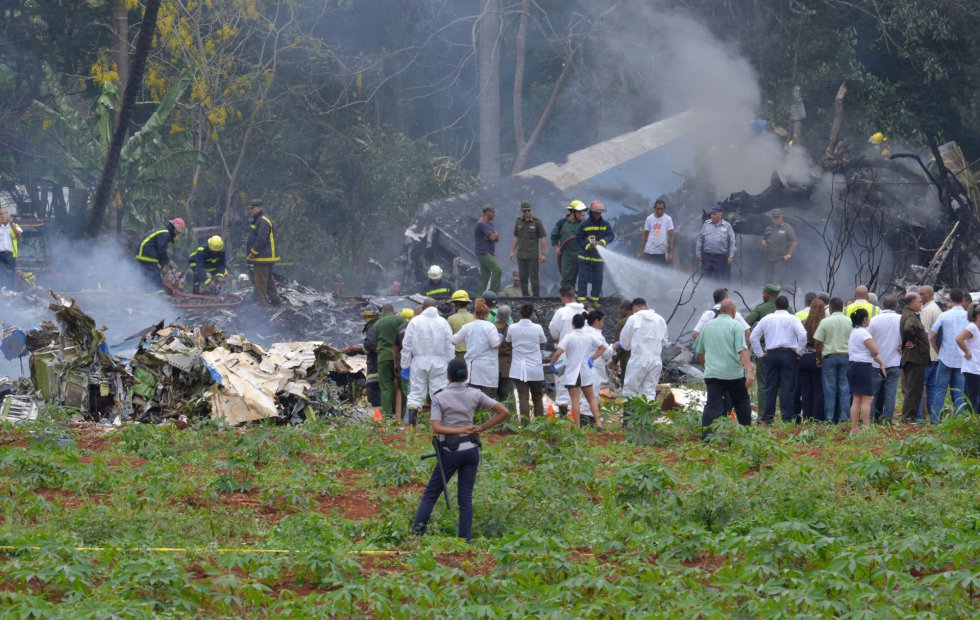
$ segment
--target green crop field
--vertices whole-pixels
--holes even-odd
[[[431,449],[424,431],[411,437],[391,426],[375,422],[339,427],[316,421],[297,427],[258,426],[238,431],[204,423],[181,431],[174,426],[127,425],[115,430],[73,426],[56,411],[38,423],[0,428],[0,618],[307,618],[312,617],[437,618],[976,618],[980,612],[980,417],[957,418],[936,427],[885,427],[849,439],[846,429],[812,425],[741,429],[726,421],[718,426],[715,442],[701,443],[696,412],[677,412],[670,425],[650,423],[659,411],[638,412],[631,434],[572,431],[564,422],[539,421],[524,429],[506,427],[485,437],[475,499],[474,538],[469,545],[454,538],[456,513],[439,500],[427,538],[410,536],[409,524],[433,462],[418,457]]]

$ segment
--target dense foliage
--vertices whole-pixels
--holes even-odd
[[[975,615],[979,599],[980,517],[976,482],[980,467],[980,423],[976,417],[953,419],[936,428],[888,427],[848,440],[845,430],[816,426],[741,429],[723,420],[710,444],[698,441],[697,412],[678,412],[670,425],[658,425],[659,438],[637,446],[618,434],[583,434],[555,421],[487,436],[475,499],[474,541],[469,546],[454,539],[456,514],[439,501],[427,538],[409,536],[409,523],[432,463],[417,458],[430,448],[423,435],[407,436],[369,422],[340,428],[316,422],[293,428],[259,426],[244,430],[221,430],[207,422],[183,431],[171,426],[131,425],[109,432],[54,421],[0,429],[0,545],[0,617],[433,617],[758,617],[762,616],[967,618]],[[634,419],[661,414],[633,409]]]
[[[664,15],[681,15],[703,24],[731,56],[744,55],[759,80],[758,115],[787,128],[792,87],[799,84],[808,112],[802,143],[817,158],[823,150],[838,84],[848,82],[847,119],[841,138],[860,144],[874,131],[884,131],[895,142],[921,148],[929,138],[958,140],[969,158],[980,149],[978,44],[979,8],[969,0],[798,0],[794,1],[616,0],[612,2],[499,0],[165,0],[131,133],[142,131],[142,146],[125,152],[110,221],[139,230],[177,213],[196,225],[221,225],[238,242],[244,200],[260,196],[275,209],[288,242],[287,260],[306,278],[322,284],[333,274],[358,275],[371,257],[386,265],[399,250],[400,224],[423,202],[472,187],[481,124],[492,123],[502,139],[497,162],[505,175],[514,167],[561,159],[571,151],[656,120],[669,110],[672,94],[659,79],[650,33]],[[1,0],[0,9],[0,189],[25,206],[38,187],[69,187],[76,219],[85,220],[88,196],[102,168],[103,140],[122,92],[111,24],[129,24],[117,36],[131,47],[143,12],[139,0]],[[501,27],[493,48],[500,63],[500,107],[493,117],[479,110],[476,35],[481,6],[496,7]],[[178,104],[167,110],[168,95]]]

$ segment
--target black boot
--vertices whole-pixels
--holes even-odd
[[[409,408],[407,414],[407,421],[408,425],[411,429],[415,428],[417,420],[417,409],[413,408]]]

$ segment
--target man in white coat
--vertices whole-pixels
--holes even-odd
[[[660,378],[662,367],[661,352],[668,342],[668,331],[666,321],[651,308],[647,307],[646,301],[642,298],[636,298],[632,301],[633,313],[624,325],[617,348],[621,347],[631,353],[626,369],[622,394],[624,398],[644,395],[651,399],[655,397],[657,384]]]
[[[410,321],[406,329],[401,352],[402,377],[410,381],[410,389],[407,401],[407,409],[404,421],[411,427],[416,426],[417,410],[423,405],[425,398],[448,386],[447,368],[449,361],[455,357],[455,349],[452,342],[453,334],[449,323],[439,315],[435,299],[427,298],[423,304],[423,312]]]
[[[559,294],[564,305],[556,311],[549,324],[549,332],[555,343],[560,342],[566,335],[572,331],[572,319],[575,315],[585,312],[584,305],[576,300],[576,289],[572,286],[565,286],[560,289]],[[559,407],[559,411],[563,417],[567,414],[570,402],[567,389],[560,381],[556,381],[556,393],[555,402]]]

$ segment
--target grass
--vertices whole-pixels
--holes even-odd
[[[475,500],[474,540],[469,545],[454,539],[456,513],[438,504],[425,539],[409,536],[409,524],[433,462],[417,458],[429,450],[428,438],[376,423],[337,428],[318,421],[299,427],[256,426],[246,430],[222,429],[208,422],[184,431],[171,426],[130,425],[113,431],[74,426],[62,417],[0,429],[0,595],[1,618],[473,617],[477,618],[684,617],[976,617],[980,600],[980,497],[980,419],[959,417],[936,427],[881,427],[852,439],[845,428],[810,425],[744,429],[723,423],[710,443],[699,442],[696,412],[675,412],[671,425],[645,425],[642,417],[662,414],[635,408],[639,433],[584,433],[547,420],[486,437]]]

